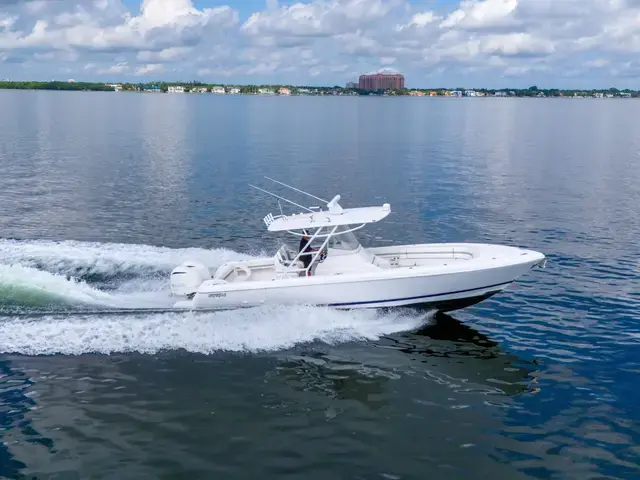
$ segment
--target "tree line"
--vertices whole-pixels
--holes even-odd
[[[24,81],[0,81],[0,89],[40,90],[60,90],[83,91],[114,91],[113,87],[103,84],[105,83],[85,82],[72,82],[54,81],[46,82]]]
[[[159,82],[125,83],[118,84],[123,91],[134,91],[157,90],[164,92],[168,91],[169,86],[181,86],[188,90],[204,86],[208,90],[215,86],[222,86],[226,88],[238,88],[241,94],[258,94],[260,89],[271,89],[277,94],[280,88],[289,88],[294,94],[305,90],[311,93],[322,94],[349,93],[359,95],[385,94],[390,95],[408,95],[412,92],[422,92],[426,94],[434,92],[438,95],[444,95],[448,92],[457,91],[466,92],[470,90],[488,96],[499,94],[517,97],[532,97],[591,96],[598,94],[606,95],[640,97],[640,92],[635,90],[611,88],[605,89],[560,89],[554,88],[546,89],[532,86],[525,89],[509,88],[497,89],[475,88],[442,88],[398,89],[382,91],[368,91],[355,88],[347,88],[336,86],[330,87],[282,85],[231,85],[209,84],[198,81],[184,82]],[[114,85],[96,82],[54,81],[45,82],[31,81],[0,81],[0,89],[43,90],[88,91],[114,91]]]

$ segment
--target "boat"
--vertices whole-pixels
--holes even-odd
[[[278,199],[279,215],[268,214],[262,219],[270,233],[288,233],[298,240],[305,237],[297,249],[285,243],[270,257],[229,262],[219,266],[213,275],[207,266],[195,261],[187,261],[175,268],[170,275],[171,294],[177,299],[173,307],[180,309],[207,310],[246,308],[267,305],[300,305],[327,306],[341,309],[425,306],[444,312],[466,308],[501,292],[533,268],[546,266],[547,257],[538,251],[512,246],[478,243],[426,243],[365,248],[353,232],[382,220],[392,212],[389,203],[375,206],[344,208],[340,205],[340,194],[328,201],[266,176],[270,180],[324,203],[325,207],[307,207],[253,185],[249,185]],[[285,215],[280,199],[298,208],[296,213]]]

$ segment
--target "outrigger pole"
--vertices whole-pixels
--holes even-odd
[[[329,201],[316,196],[302,190],[298,189],[294,187],[266,176],[264,178],[279,184],[310,197],[323,202],[328,205]]]
[[[251,184],[249,184],[249,186],[263,192],[276,198],[282,200],[291,204],[299,208],[301,208],[308,211],[312,213],[317,213],[317,212],[309,208],[305,207],[285,198],[258,187]]]
[[[305,207],[285,198],[263,189],[249,183],[249,186],[269,195],[293,205],[297,207],[313,213],[318,213],[318,210],[312,210],[311,208]],[[330,202],[317,196],[311,194],[302,190],[269,177],[265,176],[264,178],[281,185],[312,198],[320,201],[328,205]],[[282,214],[282,208],[279,202],[278,203]],[[312,207],[317,209],[319,207]]]

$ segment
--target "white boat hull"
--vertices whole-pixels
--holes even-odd
[[[364,271],[343,271],[334,274],[319,266],[316,275],[309,277],[291,276],[287,278],[264,278],[223,283],[218,280],[205,280],[197,289],[193,298],[177,302],[176,307],[192,309],[227,309],[268,305],[311,305],[350,309],[355,308],[377,308],[428,305],[443,311],[449,311],[467,307],[500,292],[535,266],[543,266],[546,260],[543,254],[530,250],[492,245],[472,244],[426,244],[371,249],[361,255],[383,259],[390,258],[403,264],[387,265],[382,268],[367,263]],[[235,263],[246,270],[265,271],[274,263],[272,258]]]

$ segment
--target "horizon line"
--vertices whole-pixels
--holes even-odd
[[[41,84],[54,83],[99,84],[108,86],[115,85],[151,85],[162,84],[166,85],[170,84],[178,86],[185,85],[219,86],[226,87],[274,87],[297,88],[326,89],[343,89],[347,90],[358,89],[356,81],[346,82],[356,84],[356,87],[350,87],[335,85],[332,86],[328,85],[301,85],[281,83],[213,83],[197,80],[179,80],[169,81],[165,80],[143,81],[101,81],[66,79],[67,80],[18,80],[0,79],[0,84],[35,83]],[[513,91],[536,91],[547,90],[570,91],[609,91],[614,90],[623,91],[640,92],[640,89],[624,88],[613,86],[597,88],[597,87],[582,88],[566,87],[541,87],[533,85],[528,87],[464,87],[460,86],[456,87],[406,87],[403,89],[390,89],[393,90],[428,90],[432,91],[443,90],[455,91],[460,90]]]

